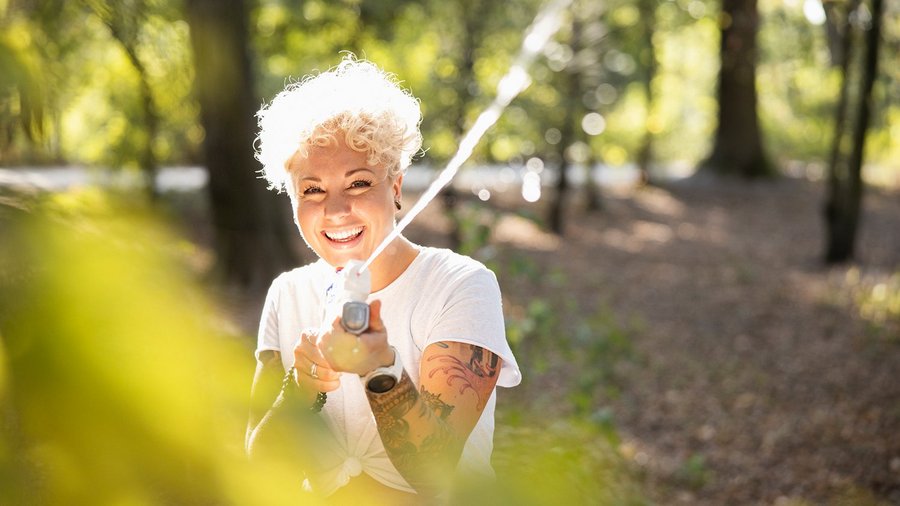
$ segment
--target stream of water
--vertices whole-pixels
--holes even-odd
[[[493,101],[479,116],[463,137],[457,151],[446,166],[394,229],[373,252],[361,267],[360,272],[364,271],[372,262],[438,194],[440,190],[450,183],[465,161],[469,159],[474,149],[490,127],[494,125],[511,101],[531,83],[527,68],[561,26],[564,11],[570,4],[572,0],[555,0],[546,5],[538,14],[527,31],[518,55],[510,68],[498,84],[496,96]]]

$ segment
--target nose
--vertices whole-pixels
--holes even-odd
[[[324,212],[326,219],[337,220],[350,214],[351,206],[350,200],[344,195],[340,193],[334,193],[326,196],[324,204]]]

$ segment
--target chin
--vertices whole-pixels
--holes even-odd
[[[361,253],[357,254],[349,253],[343,253],[326,255],[325,256],[319,255],[328,263],[334,267],[344,267],[348,261],[352,260],[363,261],[367,260],[368,256]]]

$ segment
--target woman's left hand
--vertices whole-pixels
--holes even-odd
[[[342,325],[340,316],[334,320],[331,327],[319,336],[318,346],[323,356],[329,363],[332,369],[336,371],[354,373],[362,376],[379,367],[391,365],[394,359],[393,352],[388,343],[387,334],[380,316],[381,300],[375,300],[370,305],[370,317],[369,328],[363,333],[357,336],[346,331]]]

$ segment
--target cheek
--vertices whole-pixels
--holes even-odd
[[[304,229],[311,233],[311,228],[314,224],[314,212],[308,204],[302,204],[294,209],[294,221],[301,233],[304,234]]]

